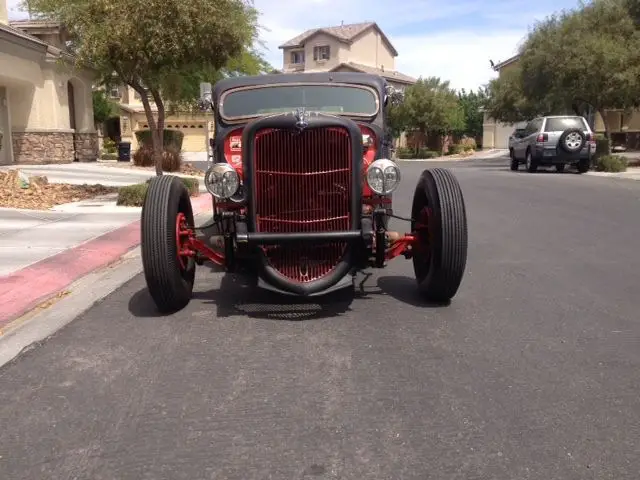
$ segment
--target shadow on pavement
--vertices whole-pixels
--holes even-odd
[[[420,297],[414,278],[400,276],[387,276],[378,278],[374,285],[366,285],[369,276],[365,275],[364,281],[355,280],[355,288],[347,288],[321,296],[304,298],[284,295],[257,287],[255,280],[251,277],[229,273],[222,276],[220,287],[207,290],[194,292],[192,302],[198,301],[203,305],[216,305],[217,317],[224,318],[240,315],[261,319],[295,321],[320,319],[337,317],[350,311],[353,301],[357,299],[363,301],[375,299],[378,295],[387,295],[403,303],[424,308],[438,308],[446,306],[427,302]],[[137,317],[162,317],[167,315],[159,313],[145,287],[132,295],[128,307],[131,314]]]
[[[362,295],[351,289],[344,289],[319,297],[301,298],[280,294],[256,287],[254,280],[250,277],[228,273],[222,276],[220,287],[203,291],[194,291],[192,301],[199,301],[204,305],[215,305],[217,310],[217,317],[222,318],[243,315],[254,318],[273,320],[287,320],[291,321],[329,318],[339,316],[349,311],[352,301]],[[157,311],[152,299],[145,287],[133,295],[129,302],[129,312],[136,317],[160,317],[165,316]]]
[[[389,296],[403,303],[417,307],[424,308],[440,308],[447,307],[451,302],[441,303],[428,302],[421,297],[417,286],[416,279],[404,276],[383,276],[378,278],[377,285],[381,293]]]

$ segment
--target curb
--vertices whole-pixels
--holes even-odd
[[[83,243],[0,278],[0,338],[3,330],[12,322],[41,304],[57,296],[63,296],[67,287],[88,274],[111,265],[140,244],[140,219],[130,223]],[[212,205],[210,195],[200,195],[192,199],[194,215],[210,210]]]

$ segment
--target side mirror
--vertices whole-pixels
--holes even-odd
[[[209,83],[200,83],[200,98],[198,101],[198,107],[203,111],[213,110],[212,85]]]

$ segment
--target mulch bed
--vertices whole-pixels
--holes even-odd
[[[47,177],[36,176],[28,177],[29,181],[28,187],[23,181],[18,170],[14,169],[6,172],[0,172],[0,207],[40,210],[46,210],[58,205],[92,198],[103,195],[117,192],[119,187],[114,187],[99,185],[77,185],[48,183]]]
[[[109,166],[119,168],[125,168],[138,170],[142,170],[150,172],[155,172],[155,166],[139,166],[135,165],[131,162],[100,162],[101,165]],[[182,164],[179,172],[165,172],[170,174],[173,173],[178,173],[195,176],[202,177],[204,176],[205,172],[195,167],[190,163],[187,162]]]

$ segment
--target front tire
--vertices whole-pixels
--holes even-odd
[[[519,168],[519,162],[515,156],[515,152],[512,148],[510,151],[510,160],[511,158],[510,165],[510,170],[513,171],[517,171]]]
[[[186,307],[192,296],[196,264],[192,257],[178,257],[178,244],[177,221],[180,214],[184,216],[187,225],[194,226],[194,218],[189,194],[184,184],[177,176],[163,175],[151,179],[145,198],[141,215],[141,252],[144,274],[148,290],[159,311],[163,313],[171,313]]]
[[[457,180],[449,170],[436,168],[423,170],[413,195],[412,214],[412,229],[418,238],[417,244],[413,249],[413,258],[414,271],[420,293],[428,301],[443,303],[450,301],[458,291],[466,266],[468,243],[468,233],[466,211],[462,190]]]

